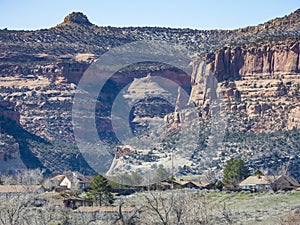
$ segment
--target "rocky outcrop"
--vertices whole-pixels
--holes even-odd
[[[131,150],[130,147],[126,146],[117,146],[115,152],[115,158],[118,159],[123,156],[130,154]]]
[[[70,24],[68,25],[74,24],[86,26],[90,26],[93,24],[88,20],[87,16],[80,12],[72,12],[72,13],[65,17],[64,20],[63,25]]]
[[[242,79],[248,76],[257,75],[271,76],[292,74],[299,73],[299,52],[299,41],[295,41],[291,42],[278,43],[275,45],[265,45],[253,47],[226,47],[214,54],[214,60],[212,63],[213,72],[218,81]]]
[[[215,53],[206,56],[206,59],[210,59],[206,64],[201,61],[195,61],[192,83],[191,101],[196,103],[199,107],[205,109],[209,105],[209,101],[217,96],[225,102],[227,106],[226,110],[230,113],[238,113],[245,115],[241,120],[253,120],[257,121],[247,128],[258,132],[269,131],[281,129],[289,129],[300,126],[296,124],[298,120],[294,112],[295,105],[299,102],[300,74],[299,55],[300,53],[298,40],[289,41],[279,42],[274,45],[269,44],[265,44],[258,46],[226,47]],[[216,80],[218,84],[211,88],[208,84],[213,85]]]

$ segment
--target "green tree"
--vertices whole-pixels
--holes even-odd
[[[91,189],[88,193],[88,196],[96,202],[100,202],[99,203],[100,206],[104,205],[108,205],[113,203],[113,196],[111,192],[111,187],[108,180],[100,174],[96,175],[91,183]]]
[[[264,176],[263,172],[259,170],[256,170],[254,174],[256,176]]]
[[[223,185],[229,188],[233,188],[238,187],[238,184],[244,179],[249,176],[249,170],[245,163],[242,159],[236,159],[232,158],[226,162],[224,169],[224,173],[222,181]]]

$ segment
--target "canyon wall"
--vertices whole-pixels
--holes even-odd
[[[299,63],[299,41],[288,43],[278,43],[274,46],[268,45],[257,46],[247,47],[247,46],[243,48],[239,47],[226,47],[214,54],[214,58],[213,67],[216,78],[220,81],[232,79],[244,78],[248,76],[258,75],[271,76],[276,77],[276,75],[288,75],[300,73],[299,68],[300,64]]]
[[[213,98],[212,92],[220,97],[226,105],[226,112],[243,115],[242,120],[255,120],[256,122],[250,127],[246,128],[257,132],[270,131],[285,129],[299,128],[300,82],[299,45],[299,41],[288,41],[286,42],[280,42],[275,45],[265,44],[258,46],[226,47],[212,54],[206,55],[206,64],[201,60],[195,61],[192,83],[191,101],[195,102],[199,107],[205,108],[209,99]],[[214,82],[218,82],[218,88],[210,88],[208,84],[215,86]]]

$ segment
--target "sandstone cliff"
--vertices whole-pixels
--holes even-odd
[[[296,74],[299,73],[299,40],[289,41],[276,43],[275,45],[267,44],[258,46],[234,47],[226,47],[214,54],[213,72],[219,81],[234,79],[244,78],[248,76],[259,75],[267,76],[286,75]]]
[[[207,103],[207,99],[215,98],[211,94],[212,89],[227,105],[227,111],[233,113],[238,113],[248,115],[243,119],[252,119],[256,118],[256,122],[250,129],[257,132],[269,131],[270,132],[280,129],[291,129],[295,127],[299,127],[297,116],[299,101],[300,73],[299,54],[300,52],[298,39],[288,40],[290,39],[274,44],[263,44],[256,46],[225,47],[214,53],[204,56],[207,60],[207,64],[198,61],[194,62],[194,70],[192,84],[191,101],[204,108]],[[218,81],[218,87],[212,88],[208,87],[206,83],[212,84]]]

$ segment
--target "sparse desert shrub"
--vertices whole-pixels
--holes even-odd
[[[300,223],[300,210],[297,210],[297,211],[290,213],[286,216],[281,218],[280,224],[283,225],[299,225]]]

